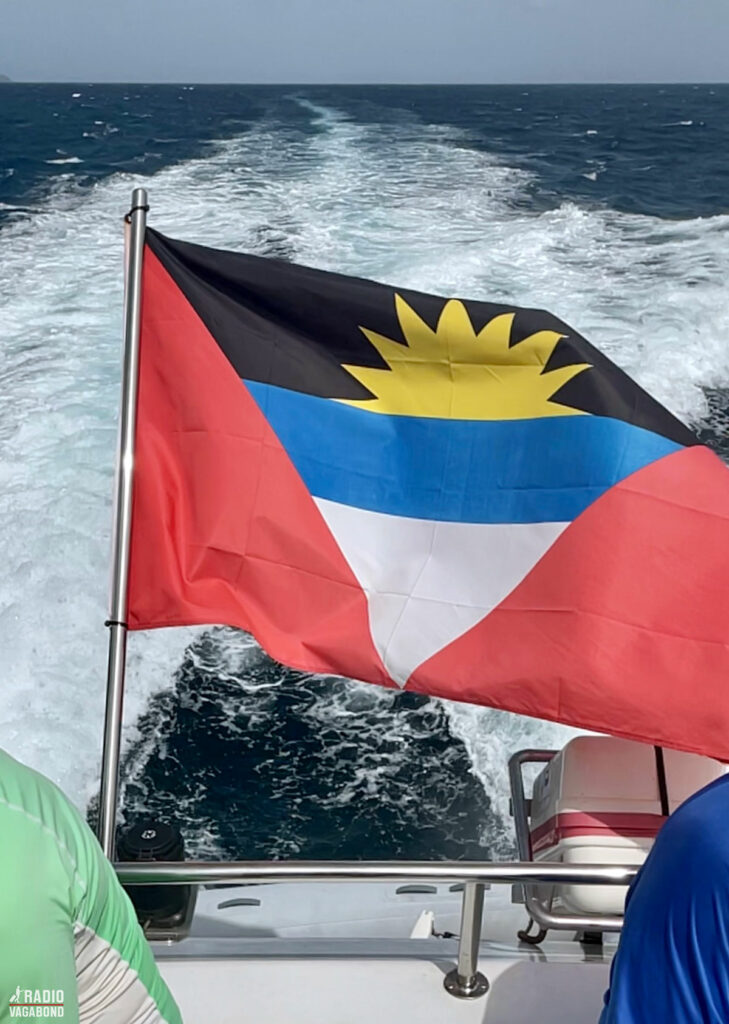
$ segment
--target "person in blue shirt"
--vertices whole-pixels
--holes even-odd
[[[600,1024],[729,1024],[729,774],[718,779],[684,802],[664,824],[648,857],[629,889],[622,934],[613,963]]]

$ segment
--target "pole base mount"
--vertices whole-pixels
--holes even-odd
[[[455,968],[444,977],[444,987],[449,994],[462,999],[474,999],[485,995],[489,988],[489,982],[481,972],[477,972],[468,979],[464,979]]]

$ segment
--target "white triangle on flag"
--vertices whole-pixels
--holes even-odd
[[[389,675],[403,687],[416,668],[478,623],[519,584],[569,524],[552,522],[522,524],[441,522],[389,515],[315,498],[316,504],[367,597],[371,635]]]

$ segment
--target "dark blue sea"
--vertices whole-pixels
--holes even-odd
[[[0,646],[3,668],[0,746],[55,778],[83,808],[91,805],[98,782],[106,655],[105,629],[121,337],[122,223],[132,187],[144,185],[150,192],[150,223],[169,235],[451,295],[547,307],[587,336],[723,454],[728,455],[729,370],[729,86],[306,87],[82,85],[0,85],[0,605]],[[181,822],[192,855],[252,858],[487,857],[513,851],[506,782],[506,758],[519,747],[561,745],[570,730],[504,713],[401,694],[339,679],[306,677],[275,664],[246,634],[219,627],[132,635],[126,708],[123,810],[126,821],[147,812]]]

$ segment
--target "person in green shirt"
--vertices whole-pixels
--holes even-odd
[[[132,906],[89,826],[61,791],[46,778],[0,751],[0,1024],[16,1019],[60,1019],[66,1024],[139,1024],[182,1024],[179,1009],[159,973]]]

